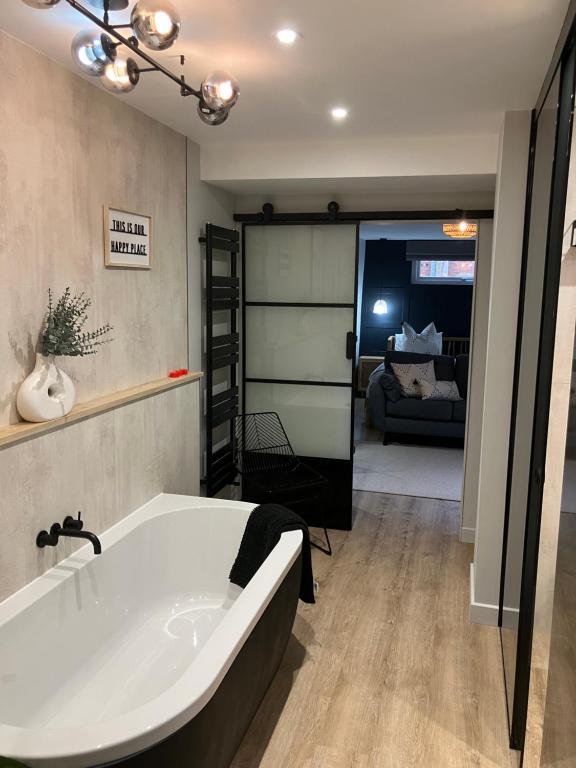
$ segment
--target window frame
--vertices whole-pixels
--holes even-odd
[[[423,277],[419,275],[419,266],[421,262],[430,260],[424,258],[422,259],[415,259],[412,261],[411,284],[444,285],[465,285],[470,286],[474,285],[474,277],[470,278],[440,277]],[[463,261],[463,259],[442,259],[442,261]]]

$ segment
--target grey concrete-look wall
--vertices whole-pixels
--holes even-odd
[[[94,326],[109,320],[114,326],[114,341],[93,358],[61,360],[61,366],[75,378],[80,401],[167,376],[169,369],[188,366],[188,331],[200,341],[200,321],[187,328],[186,139],[8,36],[0,34],[0,320],[0,426],[18,421],[14,401],[18,386],[32,368],[35,343],[44,313],[48,286],[59,292],[67,285],[94,298],[89,320]],[[40,550],[34,545],[37,531],[82,509],[88,529],[99,533],[160,492],[199,493],[199,383],[193,383],[0,450],[0,517],[4,531],[0,541],[0,599],[4,598],[70,553],[75,546],[64,541],[55,549]],[[103,254],[103,209],[104,203],[152,215],[154,232],[153,268],[149,271],[104,269]],[[199,310],[199,294],[192,295],[194,318]]]
[[[79,401],[165,376],[172,369],[187,366],[186,217],[186,139],[10,37],[0,32],[0,360],[0,425],[18,421],[14,401],[17,388],[33,365],[34,348],[45,309],[47,288],[60,292],[69,285],[74,292],[84,290],[93,300],[89,321],[93,326],[109,321],[114,327],[114,341],[94,357],[62,360],[62,366],[76,382]],[[151,270],[105,269],[103,250],[103,206],[107,204],[153,216],[153,266]]]
[[[198,467],[198,382],[194,382],[5,449],[0,450],[0,517],[3,533],[0,539],[0,601],[53,566],[80,546],[63,539],[56,548],[38,549],[35,544],[36,534],[43,529],[48,530],[53,522],[61,522],[66,515],[82,510],[86,529],[99,534],[161,492],[170,492],[197,495],[199,486]]]

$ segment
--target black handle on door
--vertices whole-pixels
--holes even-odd
[[[346,358],[350,360],[354,358],[355,354],[356,340],[357,340],[356,333],[349,331],[346,335]]]

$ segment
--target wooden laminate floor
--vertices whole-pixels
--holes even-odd
[[[357,492],[355,496],[356,521],[352,532],[333,532],[333,559],[314,550],[315,571],[321,587],[316,606],[300,604],[293,633],[283,663],[245,737],[231,768],[465,768],[473,766],[505,768],[518,765],[517,754],[508,750],[505,703],[498,631],[468,623],[469,569],[473,547],[458,542],[458,503]]]

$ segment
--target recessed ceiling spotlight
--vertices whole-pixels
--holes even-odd
[[[334,119],[338,121],[345,120],[348,115],[348,110],[343,107],[336,107],[331,110],[331,114]]]
[[[286,28],[287,29],[281,29],[274,34],[279,42],[285,45],[291,45],[295,43],[299,36],[299,34],[294,30]]]

